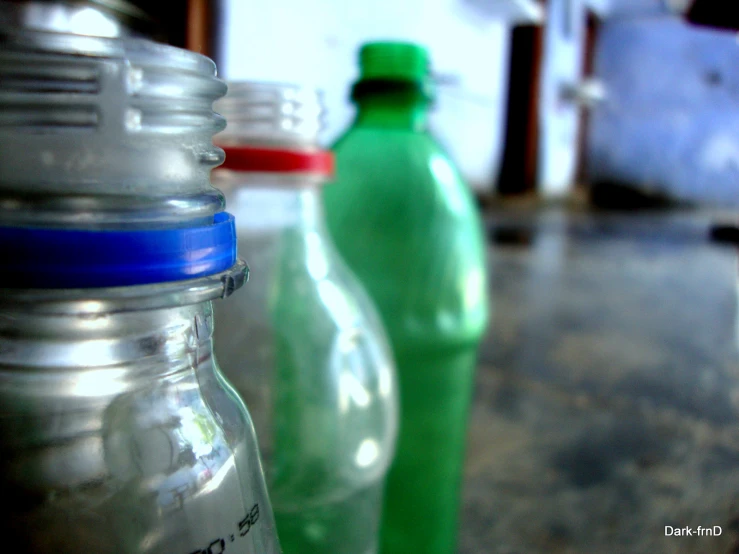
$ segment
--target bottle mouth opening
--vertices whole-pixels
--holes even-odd
[[[116,38],[131,36],[153,30],[153,21],[144,10],[125,0],[31,0],[21,2],[17,1],[3,2],[0,8],[0,26],[10,26],[27,30],[59,33],[86,36]]]
[[[146,40],[126,38],[104,38],[0,28],[0,212],[15,222],[23,210],[41,225],[84,226],[84,219],[73,220],[82,205],[96,205],[96,226],[105,228],[108,214],[111,226],[120,226],[124,216],[136,219],[138,213],[163,214],[168,222],[179,215],[182,221],[214,215],[222,209],[222,201],[208,179],[212,168],[223,161],[223,151],[213,145],[213,135],[225,127],[225,121],[213,111],[213,101],[226,93],[226,84],[216,78],[215,64],[203,56]]]
[[[229,82],[227,95],[215,103],[214,109],[228,120],[226,128],[216,136],[215,140],[223,146],[243,146],[298,150],[310,150],[316,148],[318,137],[325,127],[325,111],[322,91],[293,84],[243,81],[241,82]]]

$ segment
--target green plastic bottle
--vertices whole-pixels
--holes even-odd
[[[478,347],[488,320],[484,244],[480,217],[470,190],[451,161],[426,130],[428,113],[433,98],[426,49],[412,44],[384,42],[365,44],[360,51],[361,75],[351,94],[358,109],[354,123],[333,147],[337,158],[337,182],[325,189],[323,195],[329,229],[340,252],[375,301],[390,337],[399,375],[401,403],[400,433],[396,456],[388,477],[381,531],[382,554],[450,554],[456,551],[458,517],[467,425]]]

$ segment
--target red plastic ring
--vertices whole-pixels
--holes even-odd
[[[334,172],[335,166],[333,153],[329,151],[301,152],[292,150],[288,150],[248,147],[221,146],[227,155],[221,168],[237,171],[264,172],[285,172],[290,173],[294,172],[309,173],[332,176]]]

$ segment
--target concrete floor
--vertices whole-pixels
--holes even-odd
[[[482,349],[470,430],[460,540],[461,554],[532,554],[536,553],[623,554],[739,553],[739,355],[737,351],[737,249],[709,241],[709,218],[700,214],[624,215],[568,214],[556,211],[535,215],[498,216],[491,219],[490,270],[494,317]],[[721,536],[665,537],[665,526],[699,528],[721,526]]]

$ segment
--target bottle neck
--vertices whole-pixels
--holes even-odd
[[[278,283],[282,283],[288,288],[278,291],[281,296],[292,294],[295,286],[313,287],[312,282],[323,280],[336,265],[336,257],[325,223],[321,194],[321,185],[304,182],[305,177],[290,177],[286,175],[227,172],[219,171],[213,176],[225,192],[229,209],[235,215],[240,254],[249,260],[251,271],[247,294],[235,302],[248,302],[247,298],[253,300],[255,305],[253,313],[263,313],[267,309],[264,304],[276,294]],[[224,177],[228,178],[232,183],[226,183]]]
[[[30,378],[33,373],[58,375],[64,385],[57,393],[61,396],[107,397],[120,394],[131,388],[139,387],[147,379],[158,378],[189,368],[194,368],[211,355],[213,322],[211,301],[188,305],[117,312],[115,305],[107,305],[105,301],[72,300],[60,302],[64,309],[51,313],[43,309],[4,307],[0,310],[0,364]],[[78,376],[72,379],[65,377],[77,372]]]
[[[365,92],[361,94],[355,94],[354,99],[357,106],[357,114],[354,125],[358,127],[369,127],[400,130],[408,130],[416,132],[422,132],[426,130],[428,122],[429,99],[414,91],[395,92],[391,91],[380,91],[376,92]]]
[[[214,183],[225,191],[229,209],[236,219],[236,224],[240,234],[244,232],[255,235],[280,234],[293,229],[303,233],[324,233],[324,217],[320,193],[321,184],[304,176],[293,176],[282,174],[274,174],[218,171],[214,175]]]

